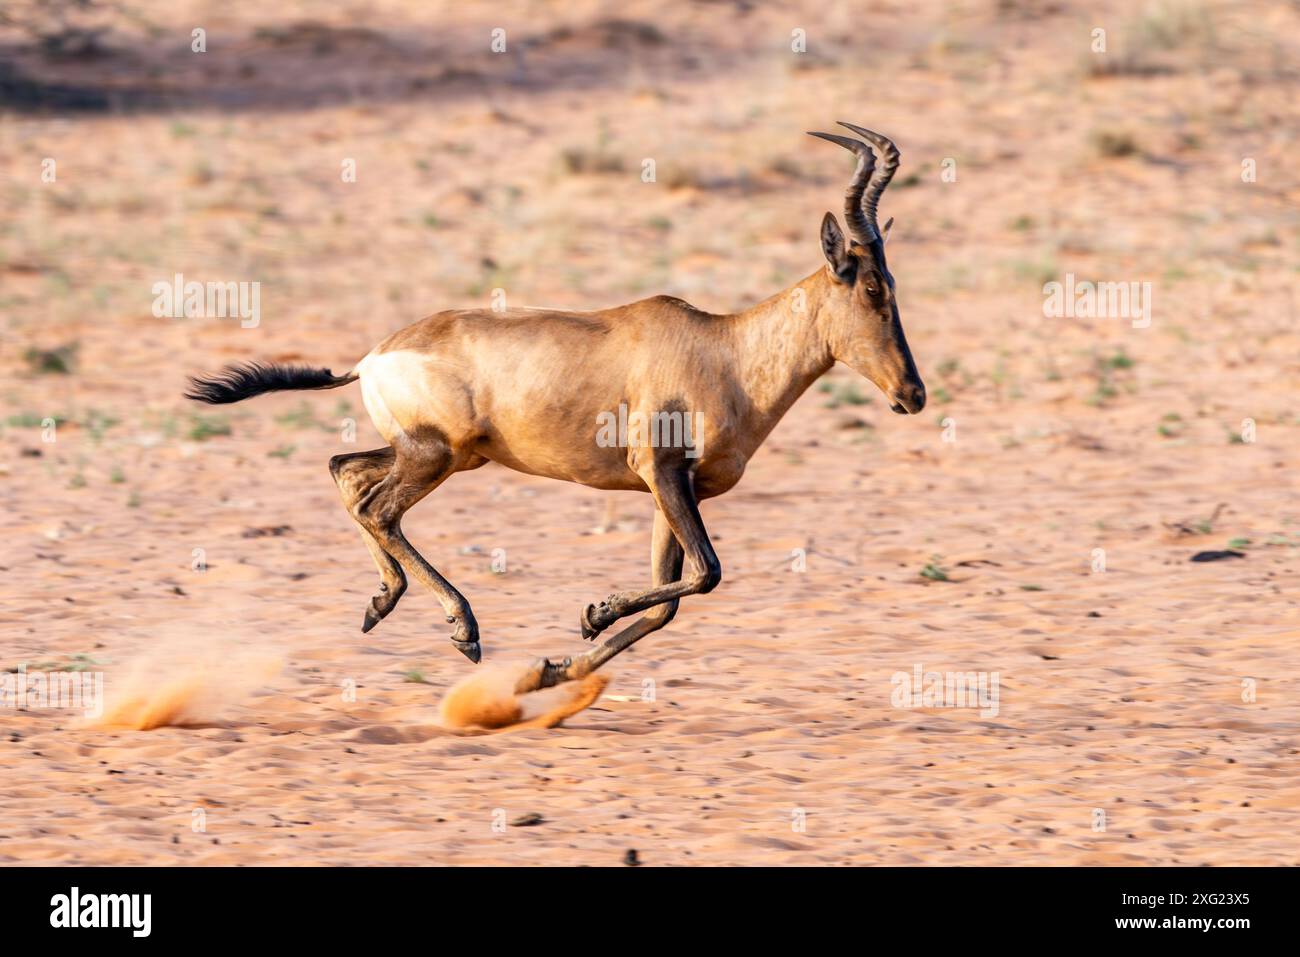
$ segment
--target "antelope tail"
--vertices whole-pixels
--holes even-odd
[[[337,388],[357,380],[359,376],[354,371],[342,376],[334,376],[329,369],[301,366],[251,362],[230,366],[215,374],[190,378],[190,389],[185,394],[186,398],[211,404],[233,403],[268,392],[290,390],[313,390]]]

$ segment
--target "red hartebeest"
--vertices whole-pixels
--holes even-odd
[[[597,312],[471,309],[436,313],[387,337],[342,377],[321,369],[253,363],[192,380],[191,399],[224,404],[278,389],[332,389],[360,379],[364,405],[387,447],[332,457],[329,468],[379,570],[381,585],[365,612],[363,632],[392,612],[412,576],[436,594],[455,630],[451,641],[475,663],[481,658],[478,625],[466,598],[415,550],[400,529],[403,514],[452,475],[492,461],[516,470],[602,489],[648,491],[656,504],[652,538],[652,587],[616,593],[582,610],[579,627],[592,640],[625,615],[646,614],[595,648],[557,663],[542,658],[518,685],[522,692],[582,677],[674,617],[681,597],[713,590],[722,571],[696,504],[733,488],[756,450],[796,399],[838,359],[878,385],[896,413],[920,413],[927,397],[904,335],[883,245],[891,222],[877,226],[877,203],[899,165],[899,153],[890,139],[844,122],[860,138],[813,133],[853,151],[858,161],[845,197],[846,239],[832,213],[824,216],[819,234],[826,264],[793,286],[750,308],[733,314],[710,314],[674,297],[660,296]],[[689,426],[667,444],[624,422],[679,423],[684,416]],[[606,427],[617,416],[617,439]]]

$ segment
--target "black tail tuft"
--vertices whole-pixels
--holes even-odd
[[[274,391],[336,388],[356,380],[356,375],[333,376],[328,369],[254,362],[230,366],[218,373],[208,376],[190,377],[191,389],[185,394],[186,398],[211,404],[224,404],[236,402],[261,394]]]

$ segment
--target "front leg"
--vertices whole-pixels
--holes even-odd
[[[659,468],[647,478],[657,505],[656,528],[658,533],[660,515],[690,563],[692,575],[660,584],[648,590],[615,593],[596,605],[588,605],[579,617],[583,638],[593,639],[619,618],[689,595],[710,592],[721,581],[721,566],[705,530],[698,510],[689,471],[679,468]]]
[[[675,616],[679,603],[676,598],[650,608],[646,614],[599,646],[582,655],[553,662],[545,658],[540,659],[518,680],[515,693],[524,693],[583,677],[632,644],[649,634],[666,626]],[[684,552],[662,510],[656,510],[652,537],[652,581],[658,586],[676,582],[681,576]]]

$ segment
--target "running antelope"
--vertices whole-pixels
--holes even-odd
[[[839,360],[870,380],[884,393],[896,414],[917,414],[927,395],[905,340],[884,247],[891,221],[877,226],[877,202],[899,166],[899,151],[889,139],[849,123],[840,124],[863,138],[812,133],[852,151],[858,160],[843,202],[850,242],[829,211],[821,222],[820,241],[827,264],[793,286],[746,310],[724,315],[706,313],[677,298],[660,296],[597,312],[474,309],[439,312],[389,336],[343,376],[316,368],[248,363],[193,380],[189,398],[216,405],[278,390],[332,389],[360,380],[364,405],[387,447],[332,457],[329,469],[378,569],[381,583],[364,614],[363,633],[391,613],[413,577],[436,594],[454,631],[451,642],[475,664],[481,659],[478,624],[466,598],[414,549],[401,530],[402,515],[453,474],[496,462],[508,468],[601,489],[649,492],[656,505],[652,536],[652,587],[615,593],[580,613],[582,637],[593,640],[618,620],[639,612],[646,614],[581,656],[538,660],[517,687],[520,693],[583,677],[646,635],[670,623],[683,596],[711,592],[721,581],[721,568],[696,504],[728,491],[740,480],[748,461],[796,399]],[[598,424],[626,411],[629,420],[684,413],[693,424],[695,443],[646,441],[645,430],[630,429],[627,441],[598,441]]]

